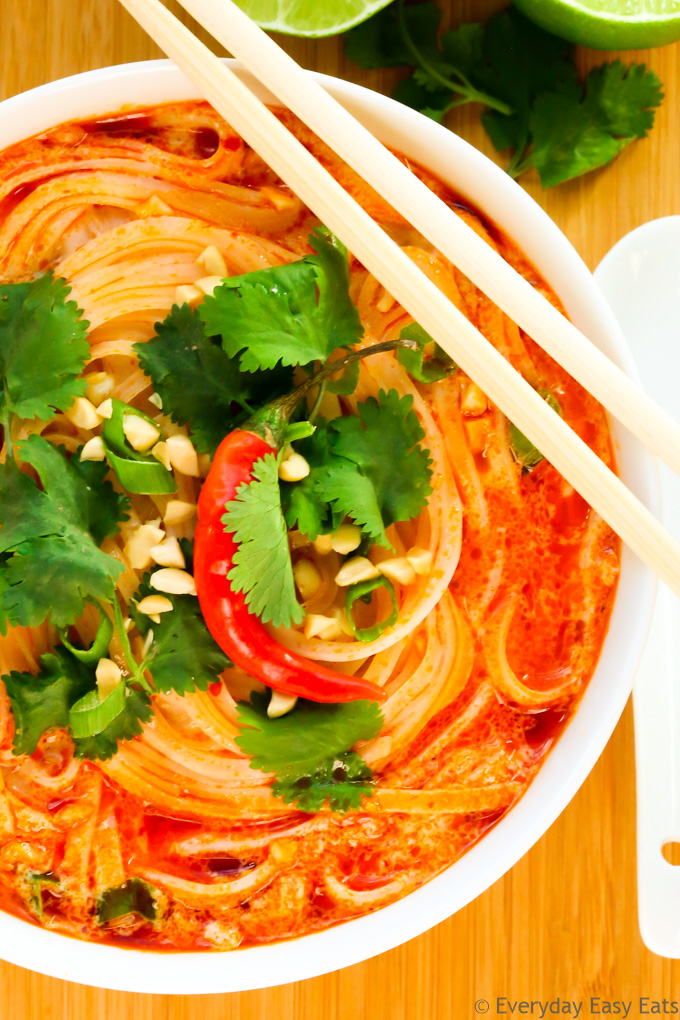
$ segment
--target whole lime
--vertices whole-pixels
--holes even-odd
[[[582,45],[603,50],[646,48],[664,45],[680,39],[680,0],[515,0],[515,5],[537,24],[552,33]]]

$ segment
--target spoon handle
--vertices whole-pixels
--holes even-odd
[[[636,780],[637,790],[638,909],[641,936],[650,950],[665,957],[680,958],[680,601],[661,583],[657,591],[657,600],[647,644],[634,686]],[[680,485],[665,467],[660,465],[664,516],[669,524],[677,526],[677,514],[680,506]]]

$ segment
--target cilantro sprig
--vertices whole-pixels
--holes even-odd
[[[273,369],[245,372],[239,366],[238,359],[230,357],[215,340],[206,335],[205,327],[198,311],[186,305],[175,306],[163,322],[156,324],[156,336],[147,342],[134,345],[142,369],[153,381],[155,390],[162,398],[164,410],[179,424],[189,424],[193,443],[199,451],[213,453],[222,439],[232,428],[237,427],[262,404],[287,392],[292,388],[292,370],[279,365]]]
[[[33,753],[43,732],[55,728],[69,728],[69,710],[89,691],[96,690],[95,665],[82,663],[64,646],[58,646],[53,652],[40,657],[38,675],[14,671],[2,677],[10,702],[15,724],[13,751],[16,755]],[[119,740],[129,739],[141,732],[142,724],[151,718],[150,698],[147,692],[129,687],[123,711],[99,734],[74,740],[76,757],[107,759],[115,753]]]
[[[70,290],[65,280],[47,274],[30,282],[0,285],[0,419],[5,427],[11,453],[10,414],[26,419],[50,420],[57,410],[66,410],[77,396],[85,393],[86,383],[80,376],[89,354],[89,346],[86,340],[87,322],[82,319],[82,313],[75,302],[66,300]]]
[[[282,488],[286,519],[290,526],[296,525],[313,539],[319,534],[332,529],[347,516],[356,522],[371,540],[386,547],[390,546],[385,530],[393,523],[413,519],[422,510],[431,491],[430,453],[420,444],[425,434],[413,409],[413,397],[400,397],[395,390],[381,391],[377,400],[372,397],[357,406],[358,414],[319,423],[316,433],[297,447],[310,464],[310,474],[299,483],[283,483]]]
[[[301,623],[305,615],[296,597],[286,524],[282,509],[278,475],[278,456],[272,453],[257,461],[253,467],[252,480],[240,486],[235,499],[227,503],[222,521],[226,531],[232,533],[238,545],[233,557],[233,566],[228,576],[234,591],[244,592],[249,609],[266,623],[271,622],[276,626],[289,626],[293,623]]]
[[[0,469],[0,552],[6,554],[2,567],[2,610],[11,624],[36,626],[49,616],[52,623],[60,627],[69,625],[81,614],[88,599],[109,601],[113,598],[115,581],[124,569],[119,561],[99,548],[104,538],[117,532],[118,521],[126,519],[128,502],[104,478],[108,466],[98,463],[81,463],[77,455],[68,459],[64,451],[40,436],[34,435],[17,447],[22,461],[34,468],[41,482],[42,489],[9,459]]]
[[[173,691],[181,695],[198,690],[207,690],[209,685],[217,681],[221,672],[233,664],[211,636],[204,621],[196,597],[188,595],[167,595],[173,606],[172,611],[162,614],[159,623],[154,624],[148,616],[138,611],[137,604],[145,597],[154,592],[145,576],[134,601],[130,605],[130,614],[141,634],[145,636],[152,630],[153,638],[143,661],[136,669],[141,676],[147,669],[152,675],[154,690],[166,692]]]
[[[236,741],[239,747],[251,757],[251,767],[275,775],[272,789],[275,795],[307,812],[318,812],[327,801],[332,811],[344,812],[360,808],[363,797],[370,797],[372,793],[372,770],[359,754],[351,749],[359,740],[368,740],[378,735],[383,723],[383,716],[375,702],[357,701],[344,704],[323,704],[300,700],[292,711],[279,719],[269,719],[266,711],[269,697],[253,691],[251,703],[242,702],[237,706],[241,729]]]
[[[319,226],[309,236],[315,254],[304,256],[301,260],[227,279],[201,304],[199,313],[209,335],[221,336],[223,348],[230,357],[239,359],[242,370],[248,372],[273,368],[279,363],[284,366],[307,365],[318,360],[325,362],[330,354],[339,347],[350,347],[360,339],[363,331],[357,310],[349,296],[349,264],[345,246],[325,228]]]
[[[619,60],[593,69],[582,84],[573,61],[574,46],[534,25],[513,7],[492,16],[487,23],[466,23],[439,36],[440,11],[429,1],[405,7],[400,0],[346,34],[346,54],[364,68],[412,66],[412,74],[397,86],[393,97],[440,122],[451,109],[467,102],[482,102],[487,108],[481,120],[496,150],[513,150],[506,170],[515,178],[534,166],[544,187],[551,187],[609,163],[630,142],[646,135],[654,123],[654,110],[664,98],[658,77],[643,65],[624,66]]]
[[[120,741],[129,739],[141,733],[142,725],[152,717],[151,696],[156,691],[174,691],[181,695],[197,690],[206,690],[231,663],[209,633],[201,615],[196,597],[170,595],[174,609],[162,615],[160,623],[155,624],[131,604],[131,615],[141,634],[145,636],[152,630],[152,639],[141,661],[135,660],[117,599],[113,603],[116,629],[127,665],[127,674],[122,681],[125,687],[124,707],[110,722],[97,732],[74,738],[75,756],[92,759],[108,759],[115,753]],[[83,697],[96,691],[96,659],[83,660],[74,647],[61,644],[39,659],[39,674],[13,671],[2,677],[10,701],[15,723],[14,754],[29,754],[34,751],[42,734],[52,728],[70,728],[70,712]],[[151,590],[146,577],[136,596],[137,601],[149,594]],[[152,676],[152,684],[146,679],[147,671]]]

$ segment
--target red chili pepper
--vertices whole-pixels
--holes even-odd
[[[235,430],[224,439],[218,448],[198,501],[198,516],[194,547],[194,573],[198,596],[205,621],[214,639],[235,664],[273,689],[319,702],[344,702],[361,699],[382,700],[386,694],[379,686],[368,681],[331,670],[289,650],[275,640],[257,617],[248,610],[244,595],[233,591],[227,576],[233,565],[233,555],[237,546],[231,533],[225,532],[222,520],[226,503],[235,498],[238,486],[251,481],[253,464],[269,453],[276,453],[276,448],[255,432]]]

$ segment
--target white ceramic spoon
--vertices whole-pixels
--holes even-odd
[[[680,601],[661,583],[647,645],[634,685],[635,740],[637,800],[638,901],[640,931],[647,948],[664,957],[680,958],[680,867],[665,860],[661,849],[668,843],[680,843]],[[644,389],[677,418],[680,411],[680,215],[654,220],[628,234],[607,254],[594,274],[616,316],[633,353]],[[680,539],[680,480],[665,465],[660,464],[664,525]],[[680,855],[680,845],[673,849]]]

